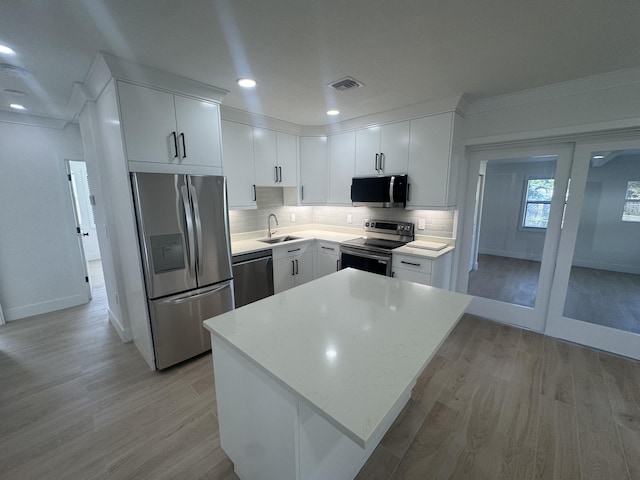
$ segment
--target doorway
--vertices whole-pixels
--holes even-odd
[[[65,160],[75,217],[78,231],[79,243],[86,268],[86,274],[89,285],[89,298],[93,299],[97,292],[103,292],[105,286],[96,226],[94,218],[94,203],[89,181],[86,164],[83,160],[73,159]]]
[[[462,245],[464,271],[459,271],[459,289],[475,296],[468,311],[473,314],[537,331],[544,331],[560,234],[573,151],[573,143],[471,152],[470,156],[466,211],[473,212],[465,221]]]

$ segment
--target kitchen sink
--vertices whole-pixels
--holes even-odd
[[[276,237],[258,240],[261,242],[269,244],[277,244],[300,239],[300,237],[291,236],[287,235],[289,236],[277,237]]]

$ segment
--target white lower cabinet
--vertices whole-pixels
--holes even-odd
[[[280,246],[272,248],[273,256],[273,265],[274,293],[278,293],[310,281],[314,279],[313,239],[306,242],[302,242]]]
[[[315,249],[316,261],[315,278],[319,278],[335,272],[339,270],[339,261],[340,257],[339,244],[334,242],[316,240],[315,245],[316,245]]]
[[[436,287],[446,289],[450,289],[450,275],[452,254],[450,252],[433,259],[415,255],[392,253],[392,267],[393,277],[399,279]]]

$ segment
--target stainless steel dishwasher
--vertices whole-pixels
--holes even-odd
[[[233,268],[235,303],[236,308],[240,307],[274,294],[272,250],[262,250],[260,251],[237,255],[232,257]]]

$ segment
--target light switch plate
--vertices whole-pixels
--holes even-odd
[[[424,230],[425,228],[425,219],[423,218],[419,218],[418,221],[418,229],[420,230]]]
[[[347,223],[350,224],[352,223],[352,214],[347,214]]]
[[[296,221],[296,215],[295,213],[291,213],[291,221],[292,223]]]

